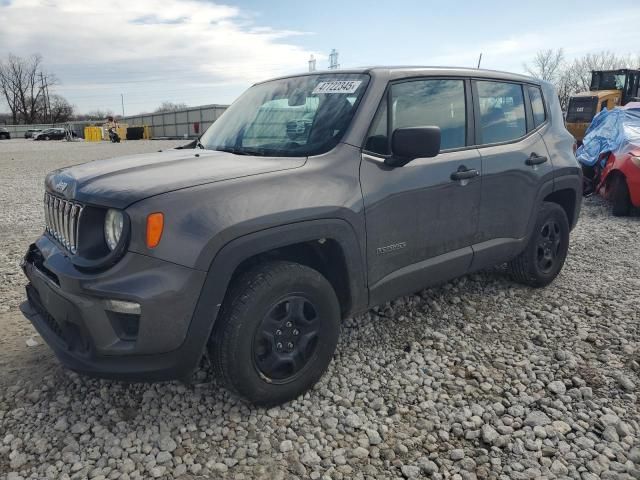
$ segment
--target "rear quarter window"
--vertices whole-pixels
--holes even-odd
[[[536,128],[546,121],[546,117],[545,107],[544,103],[542,93],[540,88],[535,86],[527,86],[532,109],[534,128]]]

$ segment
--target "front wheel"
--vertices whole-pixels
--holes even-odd
[[[569,242],[569,226],[567,216],[563,208],[557,204],[549,202],[544,202],[539,210],[534,230],[524,251],[509,263],[509,270],[515,281],[534,287],[543,287],[551,283],[561,271],[567,255]]]
[[[329,365],[338,341],[341,317],[339,304],[334,290],[326,278],[316,270],[300,264],[282,261],[272,261],[260,265],[239,276],[233,283],[216,322],[208,350],[216,373],[224,386],[257,405],[277,405],[298,397],[310,388],[318,381]]]

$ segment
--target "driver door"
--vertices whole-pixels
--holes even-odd
[[[360,179],[364,199],[367,236],[368,277],[372,304],[377,304],[387,300],[463,274],[467,271],[472,259],[472,249],[478,226],[480,195],[481,158],[476,148],[472,146],[472,132],[468,123],[472,121],[472,109],[470,83],[464,79],[423,78],[391,84],[374,120],[362,157]],[[417,158],[402,167],[393,168],[384,163],[384,159],[392,155],[389,139],[395,128],[437,125],[441,130],[441,152],[435,158]]]

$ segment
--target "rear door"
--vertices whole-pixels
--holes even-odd
[[[527,235],[529,222],[535,213],[538,190],[545,180],[552,178],[552,163],[542,136],[548,127],[547,111],[541,89],[537,86],[512,82],[477,79],[473,83],[476,118],[476,141],[482,160],[483,179],[482,184],[482,196],[477,243],[487,242],[483,247],[490,248],[500,244],[513,244]],[[481,254],[483,244],[474,249]]]

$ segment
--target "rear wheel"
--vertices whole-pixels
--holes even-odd
[[[295,398],[303,393],[316,383],[329,365],[336,347],[340,328],[340,308],[335,292],[325,277],[315,270],[296,263],[278,261],[264,263],[243,274],[234,282],[222,308],[209,344],[210,355],[217,375],[224,385],[256,405],[276,405]]]
[[[625,179],[622,175],[618,174],[611,181],[608,187],[608,195],[612,205],[612,212],[614,216],[627,216],[630,214],[631,206],[631,201],[628,187]]]
[[[509,263],[509,270],[514,280],[535,287],[544,287],[553,281],[562,269],[568,251],[569,239],[569,225],[565,211],[557,204],[549,202],[544,202],[539,210],[535,228],[524,251]]]

